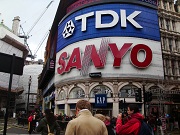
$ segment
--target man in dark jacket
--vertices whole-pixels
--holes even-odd
[[[127,114],[128,112],[129,118],[128,120],[123,126],[122,121],[122,113],[119,114],[117,118],[116,125],[116,129],[117,135],[138,135],[140,128],[141,124],[141,120],[144,119],[143,115],[139,113],[139,109],[137,105],[135,104],[130,104],[128,107]]]
[[[49,133],[54,133],[56,130],[56,134],[54,135],[60,135],[60,127],[56,120],[56,119],[53,113],[50,109],[46,109],[48,110],[45,110],[45,117],[40,120],[39,124],[36,129],[37,132],[41,132],[41,135],[47,135]],[[48,133],[48,125],[50,130]]]

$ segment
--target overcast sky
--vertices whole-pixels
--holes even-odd
[[[60,0],[53,0],[53,3],[46,9],[46,8],[48,5],[52,0],[0,0],[0,14],[1,12],[0,18],[0,22],[1,22],[3,18],[4,22],[4,26],[5,25],[11,29],[12,29],[12,21],[16,15],[20,17],[20,24],[22,27],[25,33],[27,34],[38,19],[44,13],[44,14],[42,17],[29,34],[30,37],[27,42],[33,54],[35,53],[39,45],[40,45],[49,29],[51,28]],[[47,38],[46,39],[44,43],[43,43],[41,47],[37,53],[37,59],[43,59],[44,57],[44,52],[46,44]],[[23,33],[21,29],[19,33]],[[46,10],[45,14],[44,12],[45,10]]]

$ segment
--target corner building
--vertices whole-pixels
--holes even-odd
[[[91,102],[93,114],[98,113],[102,113],[111,116],[117,116],[118,113],[125,110],[128,104],[133,103],[138,103],[142,113],[149,114],[153,107],[159,114],[168,113],[172,113],[171,107],[177,108],[180,106],[176,97],[179,93],[179,75],[175,74],[172,76],[166,72],[170,73],[174,72],[172,68],[171,71],[165,62],[171,59],[171,51],[164,49],[163,39],[168,37],[169,32],[160,27],[162,18],[157,16],[164,16],[165,9],[161,9],[163,1],[159,1],[159,3],[155,0],[150,1],[136,0],[110,0],[94,0],[92,1],[80,0],[78,1],[71,1],[69,2],[61,1],[58,9],[60,8],[62,12],[60,17],[61,19],[58,26],[57,35],[56,57],[54,81],[55,91],[55,113],[58,114],[62,112],[68,115],[75,115],[75,104],[80,99],[85,99]],[[136,102],[135,97],[135,93],[140,89],[142,94],[147,91],[152,92],[152,101],[144,104],[144,98],[142,95],[142,102]],[[179,62],[179,32],[174,30],[170,35],[177,40],[176,56],[172,55],[177,59],[176,64]],[[176,19],[170,23],[178,27],[179,19],[179,13],[175,13],[175,11],[167,11],[169,14],[174,13],[174,16]],[[174,64],[174,69],[179,70],[177,65]],[[171,46],[176,42],[173,39]],[[161,2],[161,7],[156,6]]]

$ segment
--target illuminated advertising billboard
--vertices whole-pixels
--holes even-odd
[[[62,20],[58,27],[57,53],[56,58],[56,77],[61,76],[61,79],[76,78],[81,78],[88,77],[89,73],[97,72],[101,72],[103,77],[130,77],[163,78],[162,51],[161,53],[160,35],[158,21],[157,10],[155,9],[146,7],[146,6],[123,3],[106,3],[106,4],[90,6],[74,12]]]

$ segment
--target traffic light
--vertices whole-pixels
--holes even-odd
[[[135,92],[135,98],[136,102],[142,102],[142,99],[141,88],[137,88],[139,89]]]
[[[152,101],[152,92],[145,92],[144,97],[144,102],[148,102]]]

